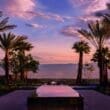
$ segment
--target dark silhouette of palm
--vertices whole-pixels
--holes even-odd
[[[102,54],[102,50],[105,45],[106,41],[110,38],[110,23],[107,18],[104,18],[99,21],[96,21],[88,24],[88,29],[86,30],[84,29],[78,30],[78,32],[91,42],[95,47],[98,51],[99,50],[98,62],[99,66],[100,78],[100,83],[101,85],[105,85],[105,82],[107,82],[104,74],[105,74],[103,66],[104,61],[103,58]]]
[[[27,79],[27,72],[31,71],[35,73],[38,71],[39,67],[39,62],[35,60],[34,59],[30,53],[29,55],[25,56],[25,60],[26,60],[24,64],[24,69],[25,75],[25,79]]]
[[[106,85],[108,82],[108,70],[110,62],[110,51],[108,47],[104,47],[106,48],[102,48],[102,56],[104,61],[103,66],[105,74],[104,73],[106,80],[105,79],[106,83],[105,81]],[[93,56],[92,61],[97,62],[98,62],[98,67],[99,65],[98,58],[99,54],[99,50],[97,50]]]
[[[90,52],[90,48],[87,42],[83,41],[79,41],[81,42],[77,42],[73,45],[72,49],[75,49],[78,54],[79,52],[79,60],[78,69],[78,73],[76,82],[77,84],[81,84],[82,79],[82,75],[83,63],[83,55],[84,53],[88,54]]]
[[[5,52],[4,63],[5,74],[7,83],[9,83],[9,58],[10,54],[14,49],[15,48],[19,46],[17,45],[21,43],[19,42],[24,42],[22,41],[26,39],[23,37],[18,37],[11,33],[4,33],[0,35],[0,48]]]
[[[30,51],[33,47],[29,42],[25,41],[26,42],[22,41],[24,42],[19,42],[18,46],[15,48],[15,51],[17,51],[17,57],[19,61],[19,70],[21,74],[21,80],[24,80],[24,74],[25,72],[24,67],[26,60],[25,51]]]
[[[16,54],[15,52],[12,56],[12,58],[10,60],[11,71],[13,72],[16,77],[14,78],[17,79],[18,79],[19,72],[21,76],[21,74],[22,74],[21,78],[23,78],[20,80],[23,80],[27,78],[27,73],[30,71],[34,72],[35,74],[39,68],[39,62],[33,59],[33,58],[31,54],[27,55],[23,55],[18,53]],[[21,60],[23,62],[21,65]],[[22,60],[19,59],[23,58],[22,59]],[[23,73],[21,73],[22,71]]]

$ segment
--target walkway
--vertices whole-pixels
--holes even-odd
[[[15,91],[4,96],[1,96],[0,99],[0,110],[27,110],[26,101],[28,96],[31,95],[32,91],[30,90],[19,90]]]
[[[16,91],[15,91],[4,96],[1,96],[0,99],[0,110],[27,110],[26,103],[27,98],[30,94],[31,96],[32,90],[18,90]],[[107,96],[99,93],[93,90],[78,90],[80,94],[84,97],[84,105],[85,103],[84,107],[85,109],[83,110],[109,110],[110,108],[110,96]]]
[[[78,90],[80,94],[84,97],[84,102],[85,106],[84,104],[84,110],[110,110],[110,96],[105,95],[100,93],[93,90]]]

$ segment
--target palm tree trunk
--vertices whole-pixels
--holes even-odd
[[[98,58],[99,56],[99,62],[98,60],[99,64],[99,68],[100,78],[100,86],[105,87],[108,81],[106,80],[108,80],[107,71],[107,63],[106,63],[104,58],[102,56],[102,51],[100,50],[99,54]]]
[[[4,58],[5,62],[5,72],[6,84],[9,84],[9,60],[8,55],[8,51],[6,51],[5,54],[5,60]]]
[[[21,63],[23,63],[20,59],[20,79],[23,80],[24,80],[24,75],[23,64]]]
[[[99,58],[99,68],[100,80],[100,85],[103,85],[103,70],[104,72],[103,68],[104,70],[103,65],[102,58],[100,56]]]
[[[24,71],[21,71],[21,80],[22,80],[26,79],[24,77]]]
[[[20,79],[23,80],[24,80],[24,58],[23,57],[24,53],[25,52],[21,51],[18,53],[20,54],[19,59],[20,66],[19,64],[20,70]]]
[[[16,73],[15,76],[15,82],[18,78],[18,75]]]
[[[80,52],[79,57],[78,72],[78,73],[76,81],[77,84],[81,84],[82,80],[82,74],[83,62],[83,52]]]
[[[23,63],[21,63],[22,67],[21,65],[21,71],[20,72],[21,76],[21,80],[25,80],[25,73],[24,69],[23,65],[24,67]]]
[[[104,64],[104,71],[103,75],[104,81],[103,80],[104,83],[104,87],[105,85],[105,88],[108,83],[108,72],[107,65],[107,61],[105,61]]]

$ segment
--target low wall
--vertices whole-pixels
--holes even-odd
[[[79,96],[81,97],[29,97],[27,101],[28,110],[83,110],[83,97]]]

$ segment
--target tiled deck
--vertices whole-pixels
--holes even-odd
[[[31,95],[32,91],[33,90],[18,90],[16,91],[15,91],[4,96],[1,96],[0,99],[0,110],[27,110],[26,101],[27,101],[27,97]],[[110,108],[110,96],[107,96],[99,93],[93,90],[78,90],[80,94],[84,97],[84,107],[85,109],[83,110],[109,110]]]

